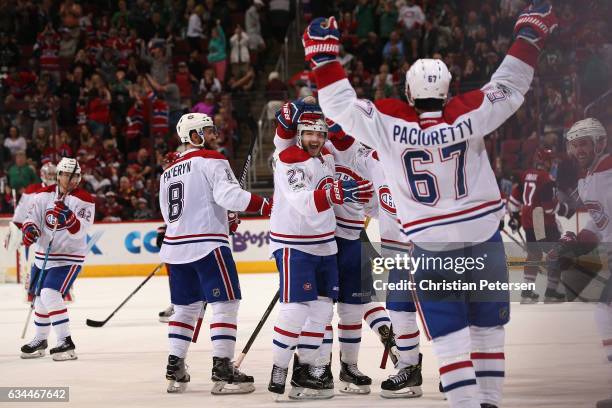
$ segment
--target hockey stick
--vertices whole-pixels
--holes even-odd
[[[262,328],[274,307],[278,301],[280,296],[280,290],[278,290],[272,300],[268,306],[259,322],[234,364],[235,368],[239,368],[246,355],[250,349],[255,340]]]
[[[105,320],[101,321],[94,320],[90,319],[86,319],[86,325],[92,327],[102,327],[114,316],[116,312],[120,310],[129,300],[135,294],[152,278],[154,274],[158,272],[164,264],[160,262],[155,268],[145,279],[145,280],[138,285],[121,303]]]
[[[32,311],[34,310],[35,306],[36,297],[40,296],[41,290],[47,274],[46,266],[47,264],[50,252],[57,230],[59,224],[59,220],[56,216],[50,240],[46,248],[44,260],[35,285],[32,299],[22,334],[22,339],[25,337],[31,317]],[[70,188],[70,184],[76,172],[78,164],[75,165],[69,177],[67,184]],[[68,188],[67,191],[59,198],[62,203],[69,192]],[[58,191],[60,188],[58,182]]]
[[[390,350],[390,345],[391,339],[393,335],[393,327],[391,323],[389,330],[390,334],[388,339],[385,343],[384,350],[381,361],[380,366],[381,369],[385,369],[389,354]]]
[[[507,233],[506,229],[501,229],[502,234],[503,233],[520,247],[523,251],[527,252],[527,248],[519,241],[515,238],[508,232]]]
[[[203,304],[200,313],[194,332],[192,339],[192,343],[196,343],[198,338],[201,327],[206,309],[207,305],[207,302],[203,302]]]

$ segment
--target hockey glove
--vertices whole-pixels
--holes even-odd
[[[165,224],[157,228],[156,245],[159,249],[162,246],[166,231],[167,227]]]
[[[40,236],[40,230],[35,224],[31,223],[24,224],[22,229],[23,237],[23,244],[28,247],[37,241]]]
[[[241,222],[236,212],[229,211],[228,213],[228,217],[229,231],[230,235],[234,235],[238,228],[238,226]]]
[[[315,19],[309,24],[304,33],[302,41],[305,51],[305,60],[310,63],[311,67],[316,68],[335,60],[339,53],[340,45],[340,33],[338,29],[338,25],[334,17],[327,19],[320,17]]]
[[[289,102],[286,102],[276,113],[276,118],[280,127],[286,131],[296,131],[300,116],[305,112],[313,112],[322,115],[321,107],[317,104],[309,104],[300,99]]]
[[[509,228],[510,227],[511,231],[515,233],[518,232],[521,226],[520,215],[518,212],[514,212],[510,214],[510,218],[508,224]]]
[[[59,226],[63,226],[68,229],[71,234],[77,233],[80,227],[80,223],[73,212],[61,201],[56,201],[55,206],[52,211],[53,216],[55,217]]]
[[[546,1],[536,0],[532,4],[525,9],[520,15],[514,27],[514,33],[517,38],[522,38],[535,46],[538,50],[542,49],[547,38],[558,26],[558,21],[550,3]]]
[[[331,204],[336,204],[340,205],[346,203],[367,203],[373,196],[373,187],[371,182],[367,180],[354,181],[354,180],[347,181],[335,180],[331,188],[327,190],[328,200]]]

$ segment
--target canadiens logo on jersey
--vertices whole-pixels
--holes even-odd
[[[55,223],[57,222],[57,218],[53,215],[52,210],[53,209],[47,209],[45,212],[45,218],[44,216],[46,227],[52,230],[55,228]],[[66,229],[66,227],[65,223],[60,223],[62,224],[58,224],[57,228],[58,232],[60,230]]]
[[[605,229],[609,222],[609,217],[605,212],[600,202],[596,201],[586,201],[585,205],[589,214],[598,228],[601,230]]]
[[[337,179],[341,180],[342,181],[348,181],[352,180],[359,181],[363,179],[363,178],[356,173],[351,169],[347,167],[339,165],[336,165],[335,170],[336,175]]]
[[[334,181],[334,179],[330,176],[324,176],[317,184],[316,189],[330,189]]]
[[[379,188],[378,192],[380,205],[385,211],[391,215],[396,216],[396,208],[394,204],[393,199],[391,195],[391,192],[388,186],[384,185]]]

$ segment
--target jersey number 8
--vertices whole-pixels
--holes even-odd
[[[168,216],[169,222],[175,222],[181,217],[183,210],[184,186],[182,182],[176,182],[168,185]]]

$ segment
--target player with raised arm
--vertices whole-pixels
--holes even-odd
[[[574,123],[565,137],[568,154],[576,160],[582,172],[577,183],[577,197],[588,212],[590,217],[586,225],[576,234],[572,232],[565,232],[554,249],[548,255],[548,259],[552,262],[553,268],[570,269],[575,259],[592,251],[599,246],[608,258],[608,267],[612,272],[612,223],[609,219],[612,215],[612,155],[606,152],[607,134],[603,125],[596,118],[587,118]],[[595,319],[608,360],[612,364],[612,279],[608,279],[595,310]],[[562,279],[572,287],[573,276],[570,271],[563,271]],[[597,403],[597,408],[612,408],[612,398]]]
[[[510,214],[510,220],[508,225],[515,233],[522,226],[525,231],[525,235],[527,246],[527,261],[542,262],[543,250],[539,244],[534,232],[534,224],[533,209],[541,206],[544,214],[544,226],[546,234],[545,242],[557,242],[561,235],[556,220],[555,214],[566,216],[570,215],[567,211],[569,207],[560,205],[556,196],[556,184],[550,173],[554,159],[554,153],[549,149],[539,148],[534,155],[535,167],[526,170],[523,174],[519,183],[513,187],[512,192],[508,200],[508,210]],[[549,269],[547,288],[545,292],[545,303],[565,301],[565,295],[557,291],[559,283],[559,274]],[[524,282],[535,283],[540,267],[533,265],[524,265]],[[537,303],[539,295],[531,290],[523,290],[521,294],[521,303],[526,304]]]
[[[170,267],[170,282],[171,302],[174,306],[174,312],[168,324],[169,352],[166,377],[169,382],[167,392],[172,393],[184,391],[190,379],[185,362],[188,349],[194,335],[195,326],[205,300],[212,309],[210,329],[213,362],[212,375],[212,394],[247,393],[254,391],[253,378],[237,370],[233,364],[237,327],[237,316],[241,295],[238,276],[229,245],[228,210],[254,212],[269,216],[271,205],[266,199],[241,189],[226,158],[216,151],[206,149],[216,143],[217,132],[211,117],[200,113],[190,113],[182,116],[177,125],[178,136],[186,148],[163,172],[160,179],[160,204],[162,215],[167,226],[160,252],[160,259]]]
[[[30,207],[22,225],[23,242],[26,247],[36,244],[34,250],[35,258],[30,277],[30,290],[32,294],[37,293],[34,305],[34,321],[36,332],[33,340],[21,348],[23,358],[34,358],[44,356],[51,325],[55,332],[58,344],[49,351],[55,361],[59,361],[76,359],[75,345],[71,338],[69,316],[63,297],[69,290],[79,273],[86,256],[87,242],[87,232],[93,223],[95,216],[95,207],[94,198],[86,191],[78,187],[81,177],[80,167],[76,159],[62,158],[57,167],[57,183],[39,190],[30,201]],[[53,236],[46,263],[46,251]],[[45,271],[41,270],[44,264]]]
[[[362,318],[366,314],[373,330],[380,338],[389,333],[390,320],[384,308],[378,304],[367,308],[371,301],[371,274],[362,277],[360,232],[364,229],[364,203],[347,203],[340,206],[334,206],[336,225],[335,237],[338,249],[337,255],[339,287],[337,309],[339,319],[338,332],[341,371],[339,376],[342,383],[341,392],[361,394],[370,393],[371,378],[360,371],[358,367],[358,359],[361,340]],[[325,147],[331,154],[334,160],[335,170],[334,178],[343,181],[360,181],[368,178],[365,162],[370,151],[353,138],[346,135],[338,125],[328,122],[329,130]],[[304,99],[285,103],[277,113],[277,126],[274,142],[278,152],[296,144],[296,121],[303,115],[321,111],[314,97],[308,97]],[[325,329],[324,342],[320,349],[322,355],[331,353],[333,342],[333,330],[331,326]],[[334,379],[329,366],[327,374],[329,381]]]
[[[326,329],[331,322],[333,311],[333,302],[338,296],[338,274],[336,233],[336,219],[333,207],[350,203],[366,203],[372,196],[371,183],[365,180],[334,180],[335,166],[333,157],[324,146],[329,130],[321,113],[309,111],[298,114],[287,114],[287,121],[293,121],[288,127],[297,126],[297,144],[292,144],[275,156],[274,184],[275,188],[274,198],[275,202],[271,217],[270,250],[275,259],[280,275],[280,310],[274,330],[273,345],[273,356],[274,362],[268,389],[275,394],[284,394],[288,367],[295,348],[299,351],[294,362],[291,383],[293,387],[289,394],[291,399],[310,399],[331,398],[333,394],[333,381],[327,374],[326,366],[329,362],[329,355],[321,356],[320,349]]]
[[[319,91],[319,102],[325,115],[358,140],[375,149],[383,162],[402,231],[415,245],[413,256],[431,259],[450,258],[455,266],[450,268],[418,268],[414,276],[417,286],[417,309],[423,318],[426,335],[433,340],[433,350],[437,357],[443,389],[452,407],[497,407],[501,401],[504,372],[504,326],[509,320],[509,292],[497,290],[479,290],[477,299],[468,297],[468,291],[423,291],[421,285],[441,281],[469,284],[483,279],[502,283],[508,280],[504,249],[498,227],[504,211],[504,204],[486,153],[484,137],[499,127],[520,107],[530,86],[540,49],[557,24],[550,5],[538,2],[538,6],[529,6],[519,17],[514,29],[516,38],[501,64],[485,87],[448,99],[451,75],[442,60],[422,59],[415,62],[406,73],[408,105],[398,100],[384,99],[373,102],[358,98],[337,58],[339,52],[340,36],[335,18],[313,20],[305,31],[303,38],[306,59],[313,66]],[[469,258],[474,260],[487,258],[481,271],[471,267],[471,273],[461,273],[457,265]]]

